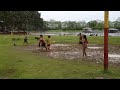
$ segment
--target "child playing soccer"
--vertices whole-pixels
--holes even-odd
[[[24,45],[25,43],[28,44],[28,40],[27,42],[28,39],[26,35],[24,39]]]
[[[47,45],[47,50],[50,50],[51,40],[50,38],[52,37],[50,36],[49,35],[47,41],[46,39]]]
[[[47,51],[47,48],[46,43],[43,37],[43,35],[40,35],[39,43],[39,47],[41,47],[43,51],[43,48],[46,48]]]

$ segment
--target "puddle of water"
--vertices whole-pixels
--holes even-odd
[[[108,54],[109,57],[116,58],[120,58],[120,55],[114,54]]]
[[[62,52],[61,54],[73,55],[79,54],[81,52],[68,52],[64,53]]]
[[[104,47],[102,47],[87,47],[90,49],[100,49]]]
[[[72,57],[68,59],[72,59],[71,60],[75,58],[76,57]]]
[[[52,44],[55,46],[68,46],[70,45],[62,44]]]
[[[60,52],[55,52],[53,53],[58,54]]]

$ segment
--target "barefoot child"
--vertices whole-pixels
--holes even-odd
[[[82,36],[80,32],[79,35],[79,44],[82,44]]]
[[[46,39],[47,45],[47,50],[50,50],[51,40],[50,38],[52,37],[50,36],[49,35],[47,41]]]
[[[41,47],[43,51],[43,48],[46,48],[47,51],[47,48],[46,43],[43,37],[43,35],[40,35],[39,43],[39,47]]]
[[[24,44],[26,43],[27,45],[28,43],[27,39],[28,40],[27,36],[25,36],[24,41],[23,45]]]
[[[84,35],[82,40],[83,50],[83,56],[87,56],[86,53],[87,46],[88,42],[86,35]]]

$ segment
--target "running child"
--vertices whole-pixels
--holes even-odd
[[[28,44],[28,39],[26,35],[24,39],[24,45],[25,43]]]

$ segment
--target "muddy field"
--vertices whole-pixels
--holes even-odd
[[[52,46],[51,44],[51,49],[52,50],[48,51],[43,50],[43,51],[37,46],[39,45],[36,45],[16,47],[16,49],[25,50],[26,50],[30,51],[39,55],[42,55],[53,58],[65,59],[70,60],[85,60],[92,61],[98,63],[103,63],[104,57],[104,48],[103,48],[104,46],[103,45],[89,44],[87,50],[87,57],[83,57],[82,54],[82,47],[81,45],[73,44],[54,44]],[[120,64],[120,46],[115,46],[109,45],[109,63],[116,64]]]

